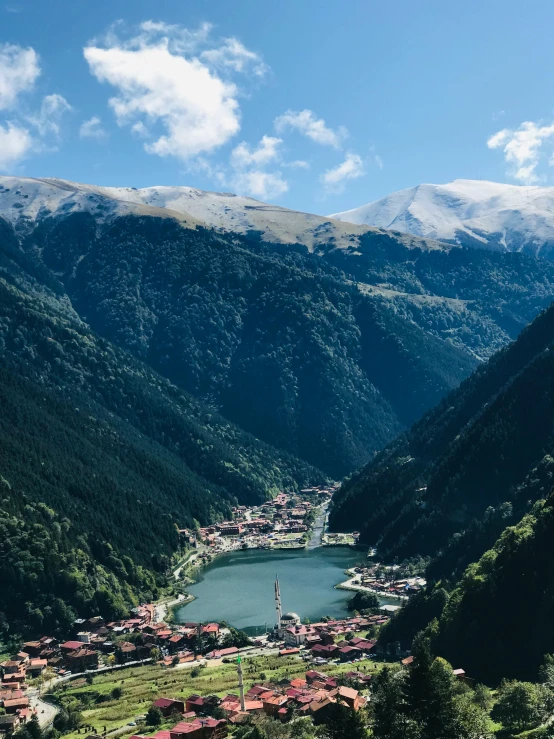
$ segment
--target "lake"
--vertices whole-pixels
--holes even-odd
[[[186,622],[226,621],[233,627],[255,633],[256,628],[273,627],[276,621],[274,594],[275,576],[279,578],[283,613],[294,611],[304,618],[317,622],[322,616],[347,617],[346,601],[354,594],[347,591],[333,589],[335,585],[347,579],[343,571],[366,559],[366,553],[343,547],[318,547],[313,549],[283,550],[250,550],[233,552],[219,557],[199,573],[198,582],[187,589],[197,599],[175,611],[176,620],[181,623]]]

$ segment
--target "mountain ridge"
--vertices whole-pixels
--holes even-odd
[[[343,223],[318,215],[289,209],[231,193],[221,193],[184,186],[155,186],[138,189],[131,187],[107,187],[84,184],[56,178],[31,178],[0,176],[0,216],[20,230],[49,216],[65,216],[77,212],[92,212],[99,216],[115,217],[128,214],[174,217],[189,228],[204,227],[244,234],[255,232],[265,241],[289,244],[301,244],[311,251],[318,247],[353,249],[358,243],[359,237],[367,232],[381,233],[382,229]],[[430,249],[452,248],[429,240],[406,236],[399,237],[407,248],[413,245]]]
[[[554,251],[554,187],[512,185],[487,181],[459,179],[442,185],[424,184],[396,192],[357,208],[333,214],[330,217],[346,222],[370,225],[463,246],[508,251],[523,251],[538,256],[551,258]]]
[[[9,214],[6,255],[68,302],[75,314],[102,336],[122,347],[253,435],[308,461],[336,479],[363,464],[465,377],[477,364],[514,337],[554,297],[554,265],[530,256],[448,247],[371,228],[346,248],[338,248],[325,232],[312,251],[304,244],[267,241],[258,231],[234,232],[208,228],[185,214],[143,203],[123,204],[94,188],[61,181],[3,178],[0,193],[0,213]],[[171,195],[195,192],[194,197],[212,202],[213,194],[184,188],[169,188]],[[291,212],[258,203],[263,208],[286,219]],[[125,197],[142,198],[141,191],[127,189]]]

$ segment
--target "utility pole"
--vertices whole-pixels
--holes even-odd
[[[240,654],[237,659],[237,666],[239,689],[240,701],[241,711],[245,713],[245,707],[244,690],[243,679],[242,664]]]

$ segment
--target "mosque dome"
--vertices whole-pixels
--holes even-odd
[[[282,616],[282,621],[300,622],[300,618],[298,614],[294,612],[288,612]]]

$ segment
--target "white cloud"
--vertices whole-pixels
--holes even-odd
[[[260,77],[268,69],[258,54],[249,50],[234,37],[213,42],[210,37],[212,26],[206,23],[192,30],[173,24],[149,20],[142,23],[133,37],[122,40],[117,35],[123,24],[116,24],[101,42],[92,42],[83,51],[91,72],[99,81],[109,83],[117,92],[109,101],[120,126],[130,126],[133,136],[145,139],[144,147],[147,152],[164,157],[171,156],[189,163],[192,158],[210,153],[229,141],[240,129],[239,89],[228,77],[238,72]]]
[[[269,68],[258,54],[248,49],[236,37],[230,37],[214,42],[210,37],[214,26],[208,22],[203,23],[196,29],[189,29],[179,25],[149,20],[140,24],[140,33],[127,43],[128,47],[139,48],[145,44],[149,44],[156,40],[166,43],[171,53],[184,54],[191,54],[199,53],[199,58],[209,66],[218,69],[247,74],[251,73],[258,77],[262,77],[268,72]],[[110,45],[113,45],[114,34],[112,30]],[[205,45],[210,47],[202,50]]]
[[[345,180],[357,178],[365,174],[363,162],[359,155],[351,152],[347,154],[345,160],[337,166],[328,170],[320,177],[326,191],[336,193],[343,192],[345,185]]]
[[[192,54],[197,52],[201,47],[209,42],[210,33],[213,29],[213,25],[206,22],[202,23],[197,29],[190,29],[177,24],[169,24],[164,22],[148,20],[140,24],[140,31],[138,35],[131,39],[125,44],[130,48],[139,48],[144,45],[152,43],[156,39],[164,41],[172,53],[183,54]],[[112,35],[108,37],[109,45],[120,42],[112,31]]]
[[[137,138],[148,138],[150,135],[149,131],[142,121],[139,121],[131,126],[131,133]]]
[[[280,172],[274,172],[272,173],[259,170],[251,170],[246,172],[239,172],[234,175],[231,181],[232,185],[239,194],[246,194],[264,200],[271,200],[287,192],[289,188],[287,181],[283,179]]]
[[[230,164],[233,171],[228,183],[224,173],[220,171],[217,178],[221,185],[229,185],[240,194],[248,195],[265,200],[271,200],[288,191],[289,186],[280,171],[269,172],[265,169],[268,165],[281,162],[281,154],[280,149],[283,142],[280,138],[264,135],[256,147],[252,148],[248,143],[242,142],[232,150],[230,158]]]
[[[33,144],[32,138],[28,130],[24,128],[18,127],[8,122],[5,127],[0,124],[0,171],[8,171],[26,156],[32,150]]]
[[[541,159],[543,145],[554,137],[554,124],[543,126],[531,121],[522,122],[518,130],[502,129],[488,139],[487,146],[491,149],[502,149],[506,163],[510,165],[509,172],[511,176],[525,184],[532,184],[538,182],[539,178],[536,171]]]
[[[31,48],[24,49],[20,46],[11,44],[0,44],[0,109],[7,109],[13,107],[19,94],[32,89],[36,80],[40,74],[40,69],[36,52]]]
[[[103,127],[100,117],[94,116],[81,124],[79,131],[80,138],[84,138],[95,139],[99,141],[105,139],[108,135],[107,131]]]
[[[318,144],[331,146],[335,148],[340,148],[344,139],[348,136],[348,132],[346,128],[342,126],[335,130],[328,127],[323,119],[317,117],[313,111],[307,109],[302,111],[297,111],[289,110],[275,119],[274,123],[276,130],[280,133],[291,129],[296,130]]]
[[[42,137],[52,135],[58,139],[60,131],[61,120],[64,114],[72,109],[70,105],[64,97],[58,94],[52,94],[44,97],[42,101],[40,109],[38,113],[28,117],[29,122],[35,126]]]
[[[152,142],[145,144],[146,151],[163,157],[172,156],[185,160],[204,152],[209,152],[227,142],[240,128],[238,105],[235,86],[223,81],[211,73],[209,69],[196,59],[189,60],[182,56],[171,53],[166,45],[145,46],[137,50],[128,50],[121,47],[106,48],[88,47],[83,52],[93,74],[102,82],[107,82],[117,88],[119,94],[109,100],[119,125],[134,125],[142,116],[150,123],[161,122],[166,132]]]
[[[217,68],[224,69],[228,69],[238,73],[247,73],[251,72],[258,77],[263,77],[269,69],[258,54],[249,50],[239,41],[235,38],[226,38],[218,48],[209,49],[202,52],[200,58]]]
[[[254,150],[245,142],[241,142],[238,146],[234,148],[231,154],[231,163],[234,168],[242,168],[254,165],[259,166],[265,165],[280,158],[279,148],[283,142],[280,138],[264,135],[258,145]]]
[[[374,160],[378,168],[381,170],[383,169],[384,165],[382,158],[378,155],[374,155]]]
[[[30,154],[53,150],[52,141],[60,138],[60,126],[63,115],[72,108],[65,98],[57,93],[43,96],[39,109],[31,113],[28,106],[20,100],[22,94],[31,92],[37,79],[41,73],[38,56],[34,49],[12,44],[0,44],[0,110],[10,110],[9,120],[0,121],[0,170],[7,171]]]
[[[284,166],[294,169],[309,169],[310,165],[308,161],[302,160],[293,160],[293,161],[286,163]]]

